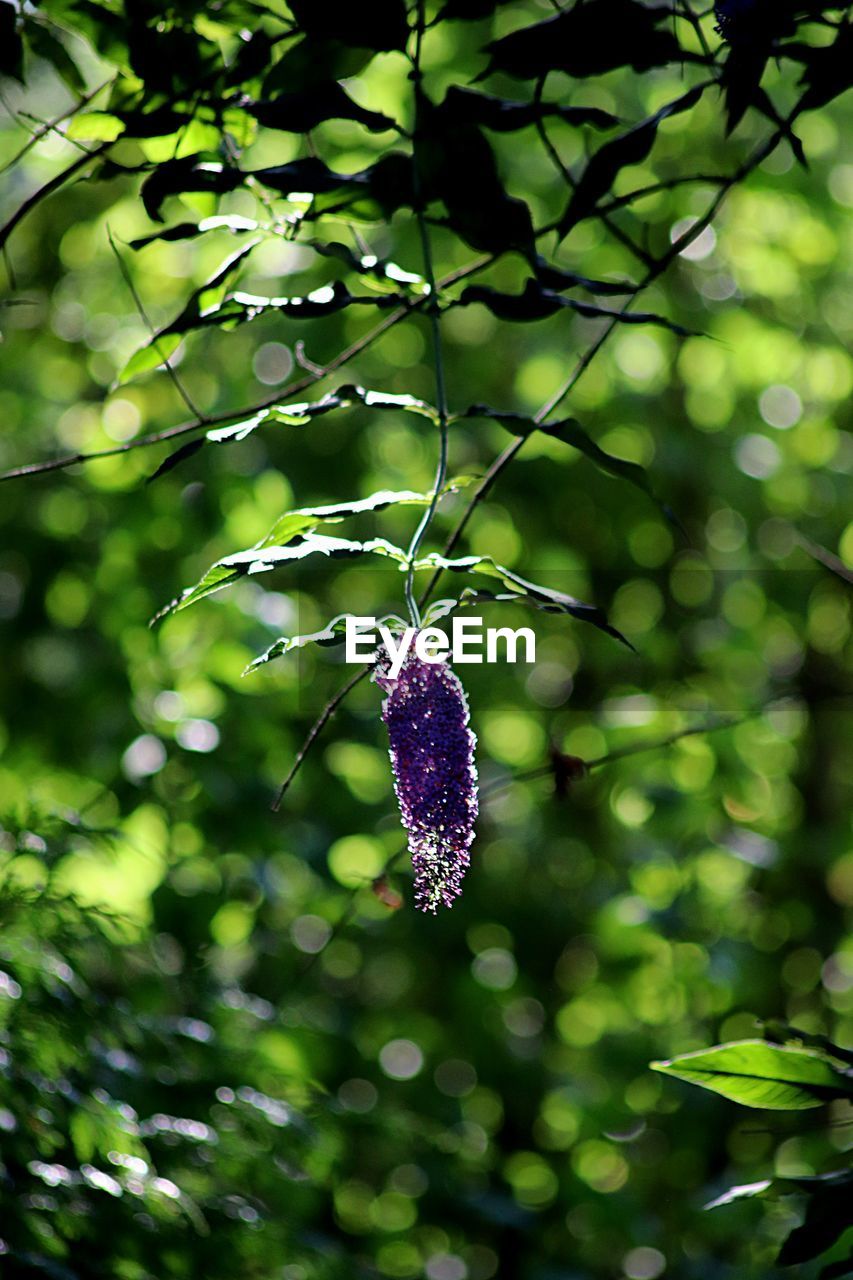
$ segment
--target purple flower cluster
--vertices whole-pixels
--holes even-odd
[[[462,880],[470,862],[469,848],[474,838],[474,825],[478,811],[477,773],[474,761],[475,736],[468,726],[469,714],[467,700],[462,684],[446,662],[424,663],[411,650],[396,678],[390,678],[388,654],[379,653],[372,678],[388,693],[381,712],[388,729],[395,788],[415,873],[415,900],[419,910],[435,913],[439,905],[450,907],[461,892]]]

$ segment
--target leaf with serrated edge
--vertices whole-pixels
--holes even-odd
[[[629,641],[616,629],[610,625],[603,610],[564,593],[529,582],[507,568],[496,563],[491,557],[471,556],[449,559],[435,552],[414,563],[415,570],[440,568],[456,572],[470,571],[498,578],[507,586],[515,589],[528,598],[554,607],[555,611],[564,612],[593,625],[633,649]]]
[[[309,529],[313,529],[320,523],[337,523],[351,516],[373,511],[380,511],[394,505],[428,506],[432,501],[434,494],[409,491],[394,491],[382,490],[356,501],[305,508],[286,513],[279,518],[266,537],[255,545],[258,550],[270,545],[285,544],[291,539]],[[472,478],[465,477],[447,482],[441,491],[440,498],[457,491],[471,482]]]
[[[360,542],[307,532],[296,545],[253,548],[230,555],[215,563],[195,586],[184,591],[182,595],[159,612],[151,622],[155,622],[173,613],[183,610],[203,598],[230,585],[244,576],[250,576],[273,570],[281,564],[304,559],[317,553],[331,558],[375,554],[396,560],[401,566],[405,564],[406,556],[403,549],[381,538]]]
[[[293,650],[312,644],[328,646],[340,643],[345,634],[347,620],[355,615],[342,613],[330,621],[324,629],[313,633],[291,637],[279,637],[269,648],[250,663],[243,672],[244,676],[273,660]],[[407,625],[404,620],[395,615],[387,615],[377,621],[377,626],[382,625],[396,633],[404,631]]]
[[[273,405],[242,421],[209,431],[205,437],[212,443],[224,443],[243,440],[259,427],[266,424],[304,426],[314,418],[335,410],[349,408],[358,402],[369,408],[409,411],[424,416],[434,422],[438,421],[437,411],[427,403],[407,394],[393,394],[373,391],[351,384],[347,384],[313,402],[298,402],[291,404]]]

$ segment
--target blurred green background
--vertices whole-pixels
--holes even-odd
[[[427,420],[357,409],[203,452],[148,486],[163,446],[0,486],[0,808],[0,1056],[0,1141],[3,1244],[11,1274],[321,1278],[364,1274],[434,1280],[767,1277],[795,1210],[749,1203],[702,1214],[702,1205],[731,1183],[838,1168],[851,1144],[850,1112],[821,1120],[757,1115],[650,1073],[648,1061],[756,1032],[756,1019],[776,1018],[853,1043],[853,847],[850,843],[849,585],[807,551],[818,546],[852,567],[850,400],[853,386],[853,108],[848,97],[799,121],[810,171],[779,146],[645,301],[702,336],[682,340],[660,328],[621,328],[589,369],[567,406],[604,449],[645,466],[687,537],[648,500],[553,439],[534,437],[477,512],[465,548],[606,607],[637,653],[570,619],[512,615],[538,632],[536,666],[463,668],[486,793],[463,899],[435,919],[415,913],[405,866],[378,897],[370,883],[402,843],[377,689],[363,682],[321,736],[277,815],[269,805],[311,721],[348,674],[338,650],[302,651],[242,679],[243,668],[281,633],[312,630],[340,611],[401,610],[401,575],[336,564],[247,581],[152,630],[148,619],[220,556],[252,544],[286,508],[431,485],[437,445]],[[187,416],[163,371],[112,389],[119,370],[148,336],[107,241],[111,230],[152,321],[164,325],[236,244],[230,233],[129,251],[127,241],[152,233],[133,176],[75,182],[38,206],[8,240],[3,321],[0,466],[121,444]],[[578,316],[508,327],[475,306],[443,319],[451,408],[477,401],[532,413],[561,382],[598,328]],[[370,326],[360,308],[310,326],[276,318],[189,338],[175,362],[194,402],[211,414],[286,393],[297,341],[321,365]],[[715,95],[664,125],[652,159],[619,178],[628,190],[700,163],[712,173],[733,169],[769,126],[751,115],[727,141]],[[433,398],[427,319],[413,315],[330,380]],[[549,744],[589,760],[723,717],[744,722],[607,765],[557,800],[551,781],[512,782],[512,775],[547,763]],[[48,63],[32,63],[27,90],[5,81],[0,162],[11,160],[35,126],[71,104]],[[328,263],[274,237],[252,254],[241,289],[301,294],[329,280]],[[636,120],[680,91],[673,70],[572,85],[572,100]],[[553,166],[532,133],[498,138],[509,183],[545,222],[561,202]],[[660,247],[702,213],[713,192],[697,184],[647,196],[622,225]],[[561,260],[590,277],[637,275],[637,262],[597,224],[584,222],[566,239]],[[78,152],[54,131],[3,174],[3,219]],[[431,85],[476,75],[488,22],[433,32],[426,62]],[[450,475],[481,474],[509,437],[483,421],[453,427]],[[358,85],[375,109],[397,111],[409,89],[401,55],[378,57]],[[420,271],[415,222],[399,215],[388,229],[360,228],[370,250]],[[347,169],[369,162],[380,142],[340,121],[316,131]],[[246,155],[251,168],[305,154],[302,139],[261,130]],[[406,541],[418,515],[408,508],[361,518],[357,532]],[[584,135],[555,123],[553,133],[567,164],[583,156]],[[92,87],[112,73],[76,36],[73,45]],[[464,504],[464,493],[443,506],[431,545],[438,547]],[[496,34],[541,11],[518,3],[498,11]],[[222,198],[218,211],[258,216],[259,204],[244,193]],[[155,141],[126,144],[126,163],[158,157]],[[435,233],[440,273],[464,261]],[[214,211],[207,197],[189,197],[173,218]]]

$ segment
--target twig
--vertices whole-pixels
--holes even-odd
[[[28,140],[22,147],[0,170],[0,174],[5,173],[21,160],[39,141],[49,133],[57,130],[59,125],[75,115],[86,106],[106,88],[116,83],[116,77],[105,81],[97,87],[86,94],[70,107],[50,121],[41,122],[41,127],[33,132]]]
[[[797,544],[813,559],[828,569],[850,585],[853,585],[853,571],[846,565],[842,559],[827,549],[816,543],[795,529],[794,533]]]
[[[0,231],[0,251],[4,248],[11,234],[29,212],[83,168],[91,161],[97,159],[113,145],[112,141],[106,142],[78,157],[74,162],[52,178],[19,206]]]
[[[352,690],[368,675],[370,668],[365,666],[357,672],[326,704],[309,731],[299,750],[287,775],[281,785],[276,797],[271,806],[272,811],[276,812],[314,742],[328,721]]]
[[[190,412],[194,414],[197,420],[195,425],[200,427],[208,425],[205,417],[196,406],[176,371],[172,366],[170,357],[162,355],[156,328],[149,317],[129,271],[115,242],[111,229],[107,227],[107,235],[110,247],[116,259],[121,274],[132,297],[138,313],[150,332],[154,348],[162,358],[162,362],[179,395]]]
[[[139,437],[108,449],[64,455],[48,461],[25,464],[0,473],[0,481],[14,480],[65,469],[71,466],[123,454],[138,449],[170,442],[201,428],[230,423],[254,416],[258,412],[281,402],[282,394],[295,395],[311,387],[320,379],[336,371],[369,347],[386,332],[400,322],[421,304],[417,301],[413,307],[400,307],[391,312],[380,322],[331,360],[317,376],[313,373],[279,389],[275,395],[253,405],[206,417],[203,425],[197,421],[181,423],[161,431]],[[493,257],[481,257],[449,274],[439,282],[439,287],[444,288],[479,272],[492,263]]]
[[[414,595],[414,567],[417,553],[433,519],[446,480],[448,457],[448,424],[449,418],[440,323],[440,306],[428,229],[426,224],[418,161],[418,122],[423,110],[423,96],[421,62],[422,43],[426,24],[424,0],[418,0],[413,76],[416,105],[416,117],[413,176],[415,186],[416,216],[421,243],[425,278],[429,289],[428,310],[432,338],[439,431],[439,454],[431,499],[412,537],[407,553],[407,569],[405,585],[405,598],[413,625],[418,628],[421,622],[419,607]]]
[[[664,738],[644,742],[612,752],[589,761],[582,761],[586,772],[638,755],[665,749],[688,737],[712,733],[731,728],[758,718],[771,706],[776,705],[780,699],[776,699],[740,718],[719,718],[699,724],[689,726]],[[554,776],[554,768],[551,763],[517,774],[481,789],[481,796],[486,797],[507,789],[515,784]]]
[[[585,372],[616,329],[621,319],[631,308],[642,293],[665,272],[671,262],[711,224],[731,189],[745,178],[773,151],[785,134],[785,128],[779,128],[732,174],[721,181],[717,194],[702,217],[683,233],[651,267],[633,294],[581,357],[572,373],[542,406],[533,419],[541,424],[553,413],[576,386]],[[520,452],[529,436],[516,438],[495,460],[471,498],[445,546],[443,554],[447,556],[452,552],[476,508],[506,468]],[[434,573],[422,597],[422,603],[432,593],[444,572],[439,568]],[[788,126],[800,110],[798,103],[788,121]]]

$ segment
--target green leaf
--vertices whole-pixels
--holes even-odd
[[[223,302],[229,280],[245,259],[260,242],[260,238],[256,238],[226,259],[212,276],[201,286],[193,292],[181,313],[172,323],[161,330],[142,348],[133,355],[118,375],[115,385],[122,385],[139,374],[158,367],[174,352],[184,334],[203,323],[206,316],[217,313]]]
[[[651,1063],[652,1068],[712,1091],[742,1105],[761,1109],[796,1110],[818,1107],[834,1099],[853,1098],[853,1077],[837,1069],[821,1054],[805,1049],[771,1045],[759,1040],[745,1040],[685,1054],[666,1062]]]
[[[737,1201],[761,1196],[773,1187],[773,1180],[767,1179],[758,1182],[736,1186],[731,1188],[704,1206],[705,1210],[710,1210],[728,1205]]]
[[[319,254],[339,261],[384,292],[395,292],[400,290],[421,297],[428,293],[428,286],[423,276],[406,271],[394,262],[371,255],[358,254],[346,245],[336,241],[303,240],[302,243]]]
[[[320,523],[337,523],[352,516],[386,509],[396,505],[428,506],[432,502],[433,494],[408,491],[394,491],[383,490],[374,493],[363,499],[350,502],[305,508],[286,513],[278,519],[266,537],[255,545],[259,549],[272,545],[287,544],[291,539],[307,531],[315,529]],[[452,481],[445,485],[440,496],[456,491],[465,484],[466,480],[458,482]]]
[[[574,418],[568,418],[553,422],[537,423],[534,419],[499,410],[483,405],[473,405],[460,415],[461,419],[479,417],[491,419],[515,435],[523,437],[538,431],[560,440],[580,452],[602,470],[615,477],[625,480],[643,492],[660,506],[645,470],[640,465],[607,453],[595,442]]]
[[[250,663],[242,674],[246,675],[278,657],[283,656],[292,650],[315,644],[325,647],[339,644],[345,636],[347,620],[354,614],[341,614],[329,622],[326,627],[317,632],[291,637],[279,637],[269,648]],[[396,615],[387,615],[377,622],[398,633],[405,630],[407,623]]]
[[[217,215],[206,218],[197,223],[184,222],[148,236],[131,241],[129,246],[136,251],[158,241],[181,241],[195,238],[210,231],[227,230],[235,234],[272,230],[269,226],[255,220],[234,214],[232,215]]]
[[[543,287],[533,278],[527,280],[522,294],[509,294],[484,285],[469,285],[452,306],[484,305],[496,318],[511,322],[532,322],[550,318],[566,308],[588,319],[605,319],[628,325],[652,325],[666,328],[680,336],[696,336],[696,332],[687,329],[664,317],[651,313],[613,310],[577,300]]]
[[[437,424],[438,420],[437,410],[428,403],[406,393],[396,394],[374,391],[352,384],[345,384],[316,401],[269,406],[250,418],[232,425],[213,429],[206,434],[209,441],[217,443],[244,439],[261,425],[275,424],[302,427],[315,418],[340,409],[347,409],[358,403],[373,409],[413,412]]]
[[[125,128],[124,124],[118,117],[107,112],[91,111],[74,117],[69,122],[66,129],[66,136],[72,140],[101,141],[113,141],[123,133]]]
[[[134,353],[119,373],[115,385],[120,386],[145,373],[153,371],[167,362],[180,345],[182,338],[180,334],[161,335],[157,336],[147,345]]]
[[[194,587],[186,589],[181,596],[163,608],[151,621],[151,625],[171,614],[189,607],[205,597],[230,585],[241,578],[271,571],[286,563],[302,560],[317,554],[331,558],[346,558],[372,554],[392,559],[404,566],[406,557],[403,549],[380,538],[359,542],[309,532],[287,546],[267,546],[245,550],[226,557],[214,564]]]
[[[443,618],[448,616],[458,608],[467,608],[482,604],[514,604],[532,607],[544,612],[555,613],[563,613],[568,611],[560,604],[519,592],[498,593],[474,588],[465,587],[458,597],[439,599],[429,606],[423,615],[423,625],[432,625]]]
[[[372,132],[385,132],[398,129],[396,122],[387,116],[360,106],[337,81],[333,80],[292,93],[283,93],[271,99],[245,102],[244,106],[246,111],[265,128],[303,134],[332,119],[344,119],[359,123]]]
[[[162,222],[161,208],[167,197],[189,193],[209,193],[213,195],[221,195],[235,190],[245,182],[245,176],[239,169],[224,166],[218,156],[212,153],[197,154],[160,163],[142,185],[141,194],[144,206],[149,217],[156,222]]]
[[[70,55],[56,32],[57,28],[52,29],[42,21],[30,20],[26,27],[26,38],[30,48],[36,55],[50,63],[58,75],[70,90],[74,94],[84,93],[86,89],[85,79],[76,62]]]
[[[334,411],[350,408],[357,404],[382,411],[403,411],[417,414],[438,425],[438,414],[434,407],[408,394],[395,394],[373,391],[351,384],[346,384],[315,401],[267,406],[249,418],[209,430],[203,439],[184,445],[166,458],[149,479],[153,480],[172,469],[207,443],[218,444],[241,442],[261,426],[280,425],[301,428],[316,418]],[[151,348],[145,348],[131,360],[141,359]],[[452,482],[457,488],[471,480],[467,479]]]
[[[626,166],[639,164],[648,157],[654,145],[661,121],[693,108],[704,93],[704,86],[699,86],[664,106],[652,116],[616,138],[606,143],[593,155],[576,185],[560,223],[559,234],[563,238],[573,226],[593,213],[597,202],[610,192],[619,173]]]
[[[664,24],[671,14],[667,7],[649,7],[634,0],[587,0],[544,21],[511,33],[487,46],[491,61],[485,75],[500,71],[520,79],[538,79],[553,70],[578,78],[601,74],[623,66],[643,71],[672,62],[680,63],[691,58],[679,45],[673,33]]]
[[[565,613],[590,623],[621,642],[633,651],[633,646],[620,632],[610,625],[603,610],[564,593],[530,582],[487,556],[471,556],[449,559],[437,553],[432,553],[415,562],[415,570],[432,570],[439,569],[466,573],[471,572],[497,578],[517,593],[519,597],[524,597],[548,611]]]
[[[600,129],[614,128],[620,121],[609,112],[593,107],[574,107],[540,101],[524,102],[504,99],[461,86],[453,86],[447,90],[443,105],[451,116],[460,122],[478,125],[497,132],[510,132],[529,127],[546,118],[556,118],[576,127],[588,125]]]

